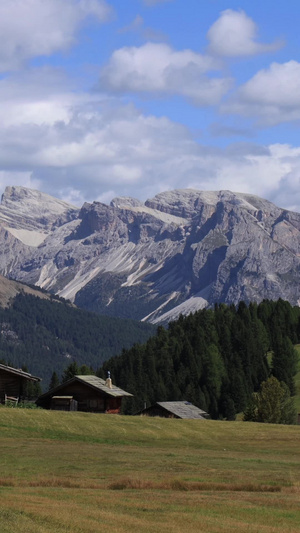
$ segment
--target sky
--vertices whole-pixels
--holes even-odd
[[[141,0],[0,0],[0,193],[8,186],[18,185],[40,190],[78,206],[86,202],[100,201],[106,203],[119,196],[130,196],[144,201],[166,190],[189,188],[204,190],[226,190],[255,194],[271,201],[283,208],[300,211],[300,65],[299,0]]]

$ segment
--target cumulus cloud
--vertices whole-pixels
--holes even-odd
[[[219,56],[226,56],[231,57],[246,56],[275,51],[283,45],[283,41],[278,41],[268,44],[263,44],[256,41],[258,32],[255,22],[243,11],[235,11],[231,9],[224,10],[218,19],[210,28],[206,36],[210,42],[209,47],[210,52]]]
[[[272,126],[283,122],[298,121],[300,118],[300,63],[292,60],[284,64],[272,63],[269,67],[258,72],[247,82],[239,88],[232,100],[223,105],[222,110],[228,113],[234,113],[245,116],[256,117],[258,124]]]
[[[162,95],[180,95],[192,100],[196,105],[213,105],[219,102],[221,98],[230,88],[231,82],[230,78],[209,77],[205,74],[219,68],[218,62],[210,56],[198,54],[190,50],[176,51],[166,44],[147,43],[140,47],[125,47],[115,51],[112,55],[108,64],[102,70],[100,80],[100,87],[119,92],[126,92],[155,93]]]
[[[77,31],[83,20],[91,15],[101,22],[105,21],[109,15],[111,10],[105,0],[64,0],[62,5],[61,0],[0,0],[0,36],[1,40],[0,55],[0,71],[5,71],[17,68],[25,61],[32,57],[47,55],[67,48],[74,43]]]
[[[49,72],[39,77],[34,70],[21,87],[18,77],[0,81],[0,112],[5,118],[0,124],[0,188],[15,184],[36,188],[81,206],[84,201],[102,200],[108,202],[113,196],[132,196],[145,200],[161,191],[186,187],[207,190],[230,189],[234,191],[249,192],[268,198],[282,207],[300,209],[300,147],[296,148],[286,145],[275,145],[263,147],[254,143],[237,143],[223,149],[197,143],[187,128],[164,117],[160,118],[145,115],[132,105],[121,105],[119,101],[99,94],[94,95],[65,92],[58,72],[56,77]],[[13,112],[16,103],[25,109],[23,113]],[[52,87],[46,81],[52,77]],[[35,93],[31,92],[31,86],[35,86]]]

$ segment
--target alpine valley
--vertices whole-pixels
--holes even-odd
[[[24,283],[37,286],[73,302],[78,306],[101,314],[153,322],[167,322],[188,313],[223,302],[236,304],[242,300],[246,302],[282,298],[297,306],[300,296],[300,214],[282,209],[268,201],[252,195],[227,191],[205,192],[189,189],[177,190],[161,193],[144,203],[132,198],[115,198],[109,206],[98,202],[86,203],[80,209],[41,192],[21,187],[7,187],[2,197],[0,209],[0,274]]]

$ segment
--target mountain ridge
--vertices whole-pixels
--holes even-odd
[[[175,319],[181,313],[185,314],[220,302],[237,304],[241,299],[247,302],[283,298],[296,306],[300,298],[300,214],[282,209],[256,195],[226,191],[198,191],[194,189],[185,189],[163,192],[143,203],[137,199],[117,197],[108,205],[99,202],[85,203],[80,209],[42,193],[19,187],[10,187],[5,190],[0,208],[0,273],[43,288],[70,300],[80,306],[100,313],[154,322],[165,322]]]

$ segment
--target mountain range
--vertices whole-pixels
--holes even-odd
[[[226,191],[205,192],[189,189],[164,192],[145,202],[130,198],[116,198],[108,205],[99,202],[85,203],[81,209],[41,192],[21,187],[7,187],[2,197],[0,208],[0,274],[28,284],[35,285],[73,302],[78,306],[103,314],[152,322],[167,322],[190,312],[222,302],[236,304],[242,300],[246,302],[282,298],[297,306],[300,299],[300,214],[282,209],[268,201],[253,195]]]

